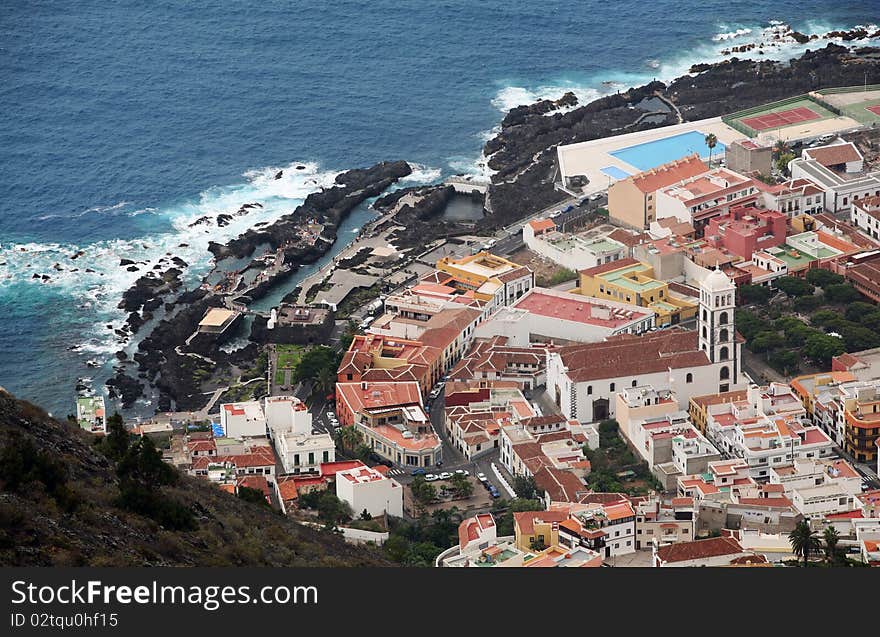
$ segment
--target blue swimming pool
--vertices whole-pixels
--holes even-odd
[[[697,130],[684,133],[624,148],[610,153],[613,156],[631,165],[641,171],[648,170],[655,167],[684,157],[697,151],[704,160],[709,158],[709,149],[705,143],[705,135]],[[723,156],[725,151],[725,146],[719,140],[712,152],[712,158]]]
[[[620,168],[616,166],[610,165],[600,169],[602,173],[614,179],[624,179],[631,175],[630,173],[625,171]]]

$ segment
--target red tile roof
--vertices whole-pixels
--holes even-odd
[[[551,229],[555,229],[556,225],[552,219],[547,218],[543,219],[534,220],[529,222],[529,226],[537,233]]]
[[[734,555],[744,552],[738,541],[730,537],[718,537],[688,542],[672,544],[659,547],[657,551],[658,556],[663,562],[672,563],[730,555]]]
[[[708,166],[699,158],[698,154],[694,154],[687,157],[665,164],[637,174],[629,178],[636,187],[644,193],[652,193],[662,188],[703,173],[708,170]]]
[[[666,372],[668,368],[678,369],[708,366],[710,362],[705,352],[699,349],[697,331],[664,330],[656,333],[639,337],[623,335],[613,337],[601,342],[576,345],[560,348],[558,352],[571,380],[575,382]]]
[[[861,161],[862,157],[853,144],[848,143],[808,149],[804,151],[810,158],[814,159],[824,166],[828,167],[845,163]]]

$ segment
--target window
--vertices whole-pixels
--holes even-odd
[[[632,387],[636,387],[637,385],[637,380],[633,379],[635,380],[632,380]]]
[[[728,347],[724,346],[720,348],[720,356],[721,360],[727,360],[729,357],[729,351]]]
[[[615,383],[610,383],[610,387],[609,388],[611,392],[615,391]]]
[[[591,395],[592,393],[592,386],[588,386],[587,389],[587,395]]]
[[[686,383],[692,383],[693,381],[693,374],[691,373],[687,373],[686,376]]]
[[[729,379],[730,375],[730,372],[728,367],[727,366],[723,366],[720,371],[720,379],[723,380]]]
[[[719,335],[719,340],[721,341],[725,341],[729,340],[729,331],[725,328],[720,330]]]
[[[729,321],[728,316],[728,312],[725,311],[720,314],[719,321],[720,324],[727,324]]]

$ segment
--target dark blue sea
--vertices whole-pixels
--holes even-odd
[[[759,39],[773,21],[783,21],[802,31],[821,32],[880,20],[879,1],[843,2],[835,0],[598,2],[440,0],[429,2],[200,1],[112,2],[6,0],[0,12],[0,385],[61,415],[72,411],[76,378],[89,377],[100,392],[116,350],[135,343],[119,344],[108,325],[119,327],[125,317],[115,308],[122,291],[170,252],[188,261],[187,281],[193,282],[210,267],[208,240],[221,241],[293,209],[310,192],[331,182],[338,171],[387,159],[405,159],[417,168],[408,183],[435,181],[450,173],[481,173],[480,148],[509,107],[573,90],[584,100],[652,79],[680,76],[694,62],[720,59],[720,48]],[[225,228],[188,225],[198,217],[233,211],[251,201],[265,206]],[[342,231],[342,244],[371,213],[362,208]],[[139,273],[118,267],[122,257],[144,262]],[[768,57],[788,58],[803,49],[784,45]]]

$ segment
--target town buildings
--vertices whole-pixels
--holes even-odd
[[[579,271],[579,285],[575,292],[585,296],[647,308],[656,315],[655,322],[657,326],[665,326],[679,323],[695,317],[697,308],[696,304],[678,294],[673,294],[667,282],[654,278],[653,267],[628,257],[621,260]]]
[[[734,206],[754,205],[760,193],[753,180],[725,168],[717,168],[697,175],[692,176],[658,190],[656,194],[656,210],[657,218],[674,217],[680,221],[692,223],[698,234],[711,218],[726,214]]]
[[[629,250],[627,246],[609,237],[586,238],[578,235],[558,232],[554,220],[548,218],[530,221],[524,225],[522,232],[525,245],[533,252],[567,269],[575,271],[618,260],[628,255]]]
[[[555,343],[600,341],[617,334],[640,334],[648,331],[655,326],[656,315],[653,309],[604,298],[600,299],[551,289],[533,288],[512,306],[499,309],[491,318],[483,322],[475,331],[476,337],[487,338],[498,335],[506,337],[509,344],[522,347],[538,343]]]
[[[437,283],[459,290],[478,300],[487,302],[491,309],[511,304],[534,286],[534,273],[528,268],[485,251],[481,251],[476,254],[456,259],[445,257],[437,261]]]
[[[854,202],[865,197],[880,195],[880,174],[864,171],[864,158],[855,145],[839,138],[825,146],[804,149],[800,157],[789,162],[789,169],[793,178],[810,180],[824,192],[824,209],[833,213],[850,210]]]
[[[621,225],[638,230],[648,228],[650,224],[659,218],[657,204],[657,192],[663,188],[706,172],[708,168],[696,153],[682,159],[671,162],[612,183],[608,189],[608,206],[610,217]]]
[[[418,382],[358,382],[341,382],[336,384],[336,402],[339,421],[342,426],[355,426],[364,438],[364,442],[374,453],[397,464],[418,467],[431,467],[442,460],[441,444],[422,405]]]

